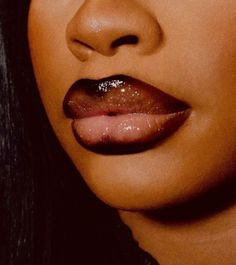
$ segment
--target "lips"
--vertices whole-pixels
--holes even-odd
[[[130,77],[120,75],[98,80],[82,79],[74,83],[66,95],[63,104],[64,111],[67,117],[73,119],[72,128],[75,136],[79,143],[86,148],[95,152],[102,153],[129,153],[138,152],[146,149],[168,137],[173,133],[182,125],[189,115],[189,106],[183,102],[169,95],[150,85]]]

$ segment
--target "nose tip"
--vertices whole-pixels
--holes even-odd
[[[72,53],[78,57],[82,61],[88,60],[92,53],[98,53],[107,56],[112,56],[116,54],[120,48],[131,47],[141,54],[150,54],[158,47],[161,37],[161,30],[158,21],[145,9],[132,0],[121,0],[117,1],[111,0],[101,0],[99,1],[86,1],[77,11],[67,26],[67,38],[68,46]]]

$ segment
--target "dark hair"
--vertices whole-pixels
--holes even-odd
[[[71,264],[92,265],[96,264],[111,265],[130,265],[157,264],[150,256],[139,248],[132,238],[130,230],[119,220],[116,212],[101,202],[92,194],[55,138],[44,111],[37,91],[31,64],[27,39],[27,17],[30,0],[1,0],[0,6],[0,158],[0,265],[64,265]]]

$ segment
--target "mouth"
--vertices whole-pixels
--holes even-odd
[[[175,98],[148,84],[130,77],[122,75],[118,75],[98,80],[82,79],[75,82],[71,87],[64,98],[63,107],[65,115],[72,120],[72,130],[79,144],[91,151],[104,154],[124,154],[140,152],[150,148],[168,138],[183,125],[190,113],[190,107],[185,103]]]

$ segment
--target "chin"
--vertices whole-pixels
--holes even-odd
[[[230,178],[231,173],[236,169],[232,166],[233,161],[222,160],[218,163],[218,167],[208,161],[204,164],[190,163],[190,160],[180,162],[176,160],[174,164],[169,163],[169,166],[164,168],[161,162],[154,161],[153,150],[150,155],[149,152],[132,155],[120,156],[113,156],[93,155],[87,158],[87,164],[82,167],[77,167],[89,187],[96,196],[108,205],[118,210],[135,211],[148,211],[168,209],[183,204],[188,204],[199,199],[206,194],[210,196],[212,190],[220,188],[223,192],[221,188]],[[185,163],[185,166],[180,167],[179,165]],[[153,159],[150,161],[149,154]],[[166,165],[166,162],[162,162]]]
[[[154,174],[149,174],[144,168],[143,173],[135,174],[138,172],[134,172],[131,176],[130,174],[126,175],[121,169],[120,172],[112,172],[108,175],[100,173],[97,171],[91,172],[91,175],[86,173],[82,175],[87,184],[95,195],[102,201],[108,205],[116,209],[130,211],[143,211],[158,210],[182,203],[182,202],[187,201],[196,196],[201,189],[201,185],[199,183],[191,186],[185,179],[188,176],[179,176],[175,175],[175,178],[158,173]],[[209,183],[204,183],[205,186],[210,185]]]

